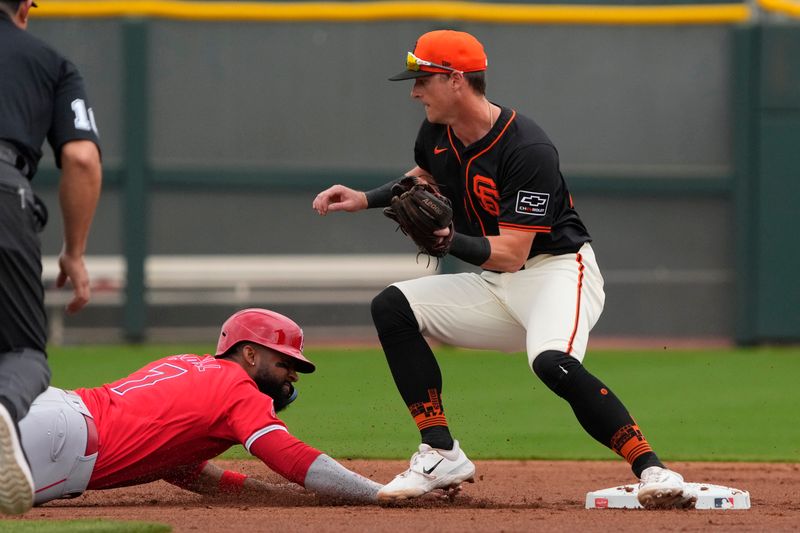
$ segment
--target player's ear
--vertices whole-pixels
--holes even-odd
[[[255,360],[257,355],[257,351],[253,345],[249,344],[243,344],[241,351],[246,366],[255,366]]]
[[[461,89],[467,85],[466,79],[463,72],[456,71],[449,73],[448,78],[448,82],[450,86],[454,89]]]
[[[33,4],[33,0],[24,0],[19,3],[16,13],[14,13],[13,17],[13,21],[15,25],[24,30],[27,29],[29,12]]]

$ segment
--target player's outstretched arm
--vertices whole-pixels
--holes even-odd
[[[250,453],[262,460],[268,467],[288,480],[303,486],[307,490],[321,497],[343,501],[363,503],[377,502],[377,494],[381,485],[349,470],[328,456],[301,441],[287,432],[276,430],[259,437],[248,446]]]
[[[210,496],[237,494],[247,496],[267,497],[273,499],[283,495],[286,491],[286,486],[268,483],[236,472],[225,470],[210,462],[205,462],[199,465],[192,465],[179,468],[164,476],[164,480],[183,489],[200,494]]]
[[[336,461],[325,454],[320,454],[309,467],[304,484],[305,488],[313,492],[319,496],[355,502],[377,502],[377,493],[384,486],[346,468]]]
[[[368,207],[367,197],[365,193],[337,184],[323,191],[317,195],[312,203],[312,207],[321,215],[325,215],[329,212],[341,211],[354,212],[362,210]]]
[[[384,208],[390,206],[390,201],[394,194],[392,188],[404,178],[410,176],[422,179],[432,184],[434,180],[428,172],[417,166],[400,177],[374,189],[365,192],[355,190],[339,184],[334,185],[318,194],[312,203],[312,207],[321,215],[325,215],[329,212],[339,211],[354,212],[369,208]]]

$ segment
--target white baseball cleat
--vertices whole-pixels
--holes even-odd
[[[13,420],[5,407],[0,403],[0,512],[7,514],[22,514],[32,508],[34,494],[34,485],[31,471],[22,449]]]
[[[389,483],[378,491],[378,500],[398,500],[417,497],[436,489],[445,489],[457,486],[464,481],[474,482],[475,467],[460,448],[458,441],[454,441],[454,445],[452,450],[435,449],[424,443],[419,445],[419,451],[412,456],[409,469],[398,475]]]
[[[642,472],[638,492],[638,501],[645,509],[659,509],[684,508],[692,505],[696,498],[687,488],[681,475],[665,468],[654,466],[646,469]]]

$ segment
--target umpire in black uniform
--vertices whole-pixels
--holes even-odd
[[[31,0],[0,0],[0,156],[0,512],[17,515],[31,508],[33,501],[33,480],[18,438],[17,422],[25,416],[33,400],[49,386],[50,371],[46,358],[46,322],[39,233],[47,222],[47,209],[33,193],[30,184],[42,155],[42,146],[46,137],[53,150],[57,166],[61,169],[59,195],[64,227],[64,245],[59,257],[58,287],[70,281],[75,295],[67,307],[68,313],[80,310],[89,301],[89,280],[84,261],[86,242],[101,188],[101,161],[94,116],[87,99],[82,78],[75,66],[43,42],[26,32],[30,10],[37,5]]]

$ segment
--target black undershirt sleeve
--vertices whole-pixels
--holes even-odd
[[[491,246],[488,239],[485,237],[470,236],[455,232],[449,252],[449,254],[454,256],[473,265],[480,266],[488,260],[491,254]]]
[[[389,207],[391,204],[391,200],[393,196],[392,187],[406,176],[402,176],[398,178],[378,187],[365,192],[368,208]]]

